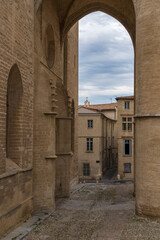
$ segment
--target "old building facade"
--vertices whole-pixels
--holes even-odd
[[[134,98],[133,96],[130,96],[126,97],[118,97],[116,98],[117,102],[117,124],[118,144],[118,178],[123,179],[133,179],[134,177]]]
[[[0,114],[0,130],[1,128],[0,140],[0,236],[5,234],[20,222],[30,217],[33,212],[41,211],[47,212],[55,208],[55,197],[65,197],[69,196],[70,188],[78,183],[77,144],[77,117],[78,73],[78,24],[75,24],[73,28],[66,34],[63,45],[61,46],[57,12],[55,4],[51,1],[44,1],[39,6],[38,2],[30,1],[0,1],[0,9],[1,13],[0,22],[2,27],[0,31],[1,35],[0,47],[1,51],[0,63],[0,81],[1,87]]]
[[[140,0],[73,0],[26,0],[0,0],[0,7],[0,84],[1,88],[0,97],[0,184],[0,236],[18,223],[29,216],[34,211],[45,211],[54,209],[55,205],[54,201],[55,195],[67,197],[69,193],[70,181],[72,185],[77,182],[77,127],[77,117],[76,113],[77,97],[78,57],[77,53],[78,47],[78,31],[77,26],[71,29],[79,19],[94,11],[102,11],[113,16],[125,26],[131,36],[135,51],[135,148],[136,212],[141,215],[160,216],[160,195],[159,178],[160,166],[159,162],[160,150],[159,146],[160,138],[160,129],[159,124],[160,110],[159,99],[160,83],[159,78],[160,74],[159,61],[160,38],[159,34],[160,22],[160,1]],[[62,128],[74,129],[74,135],[68,130],[66,140],[63,136],[64,132]],[[61,138],[56,139],[58,130]]]
[[[91,105],[79,106],[78,113],[78,155],[79,177],[80,180],[93,179],[98,180],[102,178],[104,173],[111,168],[117,168],[117,138],[116,123],[116,119],[112,119],[106,116],[108,111],[109,116],[111,116],[111,111],[114,118],[115,112],[116,104]],[[105,111],[106,115],[102,112]]]

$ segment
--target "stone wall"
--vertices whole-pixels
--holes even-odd
[[[70,184],[71,188],[75,186],[77,184],[78,180],[78,55],[79,57],[78,52],[79,51],[78,46],[79,39],[78,32],[78,23],[76,23],[71,29],[68,33],[67,38],[67,50],[66,48],[67,54],[67,67],[66,72],[67,88],[68,94],[72,100],[71,108],[72,126],[71,132],[72,132],[71,140],[72,142],[71,150],[73,154],[71,159],[70,172]]]
[[[68,137],[68,144],[70,147],[67,151],[63,151],[63,146],[58,145],[65,145],[58,138],[62,136],[57,135],[58,129],[58,121],[61,119],[65,120],[61,126],[65,135],[66,120],[72,122],[73,117],[72,110],[72,102],[75,101],[75,110],[77,102],[78,66],[78,39],[78,30],[77,26],[70,31],[66,37],[65,43],[61,41],[59,19],[56,2],[50,0],[42,1],[41,2],[35,10],[35,72],[34,76],[35,82],[34,125],[34,161],[33,165],[34,171],[33,179],[34,193],[34,211],[40,211],[53,210],[55,207],[55,192],[57,196],[69,196],[70,186],[69,188],[70,182],[75,177],[76,173],[73,169],[74,174],[70,174],[76,163],[75,156],[75,155],[71,153],[71,128],[70,131],[70,137]],[[66,40],[70,37],[72,44],[72,49],[68,50],[69,44]],[[65,160],[64,154],[66,157],[66,163],[62,164]],[[68,88],[73,89],[69,93]],[[62,186],[63,191],[61,191],[60,186]],[[72,59],[72,55],[77,57],[73,57],[74,61]],[[62,130],[58,133],[62,134]],[[69,78],[71,79],[69,83]]]
[[[0,49],[1,53],[0,58],[0,87],[1,91],[0,100],[0,145],[1,149],[0,164],[0,233],[1,236],[14,226],[31,215],[33,202],[32,183],[33,139],[33,90],[34,86],[33,77],[33,55],[34,15],[34,5],[32,0],[24,1],[19,0],[15,1],[8,1],[0,0],[0,23],[1,27],[0,34]]]
[[[56,102],[56,87],[57,81],[63,82],[63,73],[62,50],[60,42],[60,34],[58,14],[56,10],[56,3],[50,0],[42,1],[35,9],[35,47],[34,70],[35,68],[34,77],[35,83],[34,116],[34,147],[33,178],[34,200],[34,211],[44,211],[53,210],[55,207],[55,181],[56,153],[56,139],[55,141],[56,134],[55,130],[56,126],[56,117],[57,113]],[[51,49],[53,53],[49,53]]]
[[[55,205],[55,192],[56,162],[59,158],[56,154],[56,116],[60,113],[61,105],[58,108],[56,91],[59,83],[64,86],[65,97],[61,104],[66,104],[66,112],[64,117],[71,120],[71,129],[75,131],[71,136],[71,149],[74,154],[69,156],[70,160],[66,168],[62,161],[69,161],[61,157],[62,162],[58,168],[63,175],[68,179],[66,190],[69,192],[69,185],[73,186],[77,181],[77,139],[77,117],[78,61],[78,25],[73,26],[80,18],[93,11],[101,10],[118,19],[128,30],[132,38],[136,53],[135,109],[136,119],[135,140],[136,178],[136,205],[137,213],[155,216],[160,216],[160,209],[159,200],[160,196],[159,185],[159,144],[160,140],[159,115],[159,94],[160,82],[159,53],[160,37],[159,33],[160,21],[160,12],[159,1],[141,0],[134,0],[134,7],[132,1],[124,0],[85,0],[79,1],[63,0],[59,1],[55,0],[29,0],[25,1],[19,0],[0,0],[0,87],[1,91],[0,96],[0,192],[2,198],[0,216],[0,236],[30,215],[32,211],[32,199],[34,195],[34,211],[44,211],[54,209]],[[16,116],[9,113],[9,120],[7,110],[8,80],[14,66],[18,69],[21,85],[18,92],[21,96],[22,104],[20,110]],[[13,138],[14,132],[9,130],[8,126],[16,130],[18,139]],[[12,118],[17,119],[18,115],[19,126],[13,124]],[[32,167],[34,171],[32,180]],[[136,32],[136,45],[135,42],[135,30]],[[10,145],[10,150],[5,148]],[[15,83],[19,86],[19,81]]]

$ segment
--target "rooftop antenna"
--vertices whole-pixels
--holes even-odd
[[[112,98],[110,98],[111,102],[112,104]]]

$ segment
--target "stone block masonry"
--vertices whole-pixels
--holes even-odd
[[[9,1],[0,0],[0,66],[0,237],[17,224],[30,216],[33,210],[32,174],[33,148],[33,93],[34,89],[33,74],[34,29],[34,4],[32,0],[24,1],[19,0],[15,1]],[[20,111],[17,113],[17,106],[13,103],[19,104],[19,96],[22,96]],[[7,108],[11,107],[10,112],[8,115]],[[19,78],[16,72],[11,70],[16,69],[19,75]],[[10,102],[8,104],[7,99],[9,95]],[[9,78],[11,84],[9,89]],[[22,88],[19,88],[19,83],[21,84]],[[10,75],[12,71],[12,78]]]

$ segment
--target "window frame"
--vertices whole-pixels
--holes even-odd
[[[132,117],[122,117],[122,131],[125,131],[132,132],[132,128],[133,122]]]
[[[125,174],[130,173],[132,173],[132,164],[130,163],[124,163],[123,167],[124,165],[124,171],[123,171]],[[125,165],[129,165],[129,167],[130,171],[126,171],[125,169]]]
[[[127,157],[131,157],[132,155],[132,140],[130,139],[123,139],[123,156]],[[126,141],[129,141],[129,154],[126,153],[126,147],[125,149],[126,145]]]
[[[89,152],[93,152],[93,138],[88,137],[87,139],[86,137],[86,151]]]
[[[88,121],[87,119],[87,128],[93,128],[93,120],[89,119]]]
[[[130,101],[124,101],[124,108],[125,110],[129,110],[130,108]]]
[[[88,177],[86,176],[90,176],[90,163],[83,163],[83,176]]]

